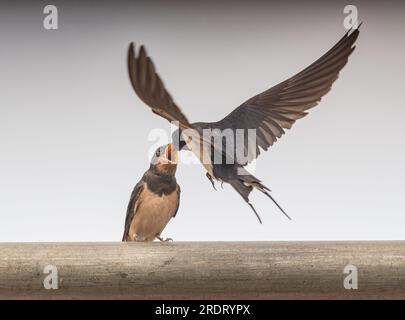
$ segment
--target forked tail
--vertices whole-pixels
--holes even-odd
[[[252,204],[250,203],[249,196],[250,192],[255,188],[263,193],[273,201],[274,203],[287,218],[291,220],[291,218],[270,194],[270,189],[263,185],[260,180],[259,180],[252,175],[248,174],[249,175],[242,175],[238,176],[238,179],[230,180],[229,182],[232,186],[242,197],[248,204],[252,209],[261,224],[262,220]]]

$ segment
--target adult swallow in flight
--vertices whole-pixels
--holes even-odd
[[[190,123],[173,100],[156,71],[153,62],[146,52],[145,47],[141,46],[136,55],[134,44],[130,44],[128,52],[128,68],[131,83],[138,97],[151,108],[153,112],[178,125],[179,129],[173,133],[173,144],[180,150],[186,148],[196,154],[207,172],[207,176],[214,186],[214,180],[228,183],[240,194],[253,210],[260,222],[261,220],[255,209],[249,200],[249,194],[255,188],[269,197],[288,218],[285,212],[269,194],[270,190],[258,179],[249,173],[244,167],[258,156],[262,150],[266,151],[285,133],[284,129],[290,129],[297,119],[303,118],[307,114],[307,110],[317,105],[321,99],[329,90],[355,48],[354,44],[359,34],[359,28],[355,28],[348,31],[330,50],[309,66],[295,75],[265,91],[247,100],[220,121],[208,123],[204,122]],[[231,130],[237,142],[237,132],[243,131],[242,146],[236,144],[230,151],[227,139],[220,141],[220,148],[204,135],[206,129],[219,133]],[[254,129],[256,133],[253,141],[249,136],[248,129]],[[241,150],[245,157],[237,157]]]
[[[161,241],[164,241],[161,234],[171,218],[175,217],[179,207],[180,195],[180,188],[176,181],[175,175],[177,166],[178,156],[178,151],[174,149],[172,143],[157,149],[152,159],[149,170],[145,172],[142,178],[136,185],[133,191],[128,205],[125,224],[125,228],[122,241],[152,241],[157,238]],[[165,240],[171,240],[170,238]]]

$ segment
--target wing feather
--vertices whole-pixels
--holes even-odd
[[[355,48],[354,44],[359,34],[359,28],[348,31],[332,48],[316,61],[306,68],[292,77],[261,93],[249,99],[220,121],[212,123],[199,123],[200,126],[223,130],[228,128],[244,130],[245,144],[249,143],[247,129],[256,129],[257,139],[256,143],[265,151],[285,133],[285,129],[290,129],[297,120],[306,116],[307,110],[317,105],[325,94],[329,92],[333,83],[338,78],[339,73],[348,61],[349,57]],[[245,163],[237,162],[243,166],[260,155],[260,150],[256,149],[256,154],[249,154]],[[244,150],[252,150],[256,148],[248,148],[245,145]]]
[[[133,191],[131,195],[129,203],[127,209],[125,224],[123,236],[122,241],[126,241],[129,232],[130,226],[135,215],[137,206],[140,204],[138,202],[140,195],[144,189],[144,183],[143,179],[139,182],[138,182]]]
[[[141,46],[137,56],[135,51],[135,47],[133,43],[131,43],[128,50],[128,70],[131,83],[136,93],[141,100],[152,109],[154,113],[166,119],[171,122],[178,122],[181,129],[190,128],[189,122],[178,106],[176,105],[156,71],[152,60],[147,54],[144,46]]]

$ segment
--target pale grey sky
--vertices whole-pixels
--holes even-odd
[[[45,31],[42,25],[44,2],[0,5],[0,88],[0,241],[120,241],[122,233],[127,203],[133,187],[148,167],[147,152],[153,143],[146,138],[152,129],[161,128],[169,133],[170,127],[166,121],[151,113],[135,95],[128,80],[126,68],[126,50],[130,41],[145,44],[170,92],[191,121],[216,121],[247,99],[289,77],[310,64],[330,48],[346,32],[342,25],[344,1],[324,2],[232,2],[138,2],[90,3],[54,1],[59,11],[59,30]],[[294,219],[289,222],[266,197],[256,191],[250,196],[265,224],[259,225],[246,203],[228,186],[215,192],[200,165],[179,165],[177,179],[182,188],[181,203],[177,217],[165,229],[164,236],[180,240],[256,240],[405,239],[404,168],[405,109],[402,98],[405,48],[403,37],[405,23],[403,18],[404,4],[397,2],[356,1],[360,17],[364,22],[356,49],[331,91],[318,106],[258,160],[255,175],[273,190],[273,195]]]

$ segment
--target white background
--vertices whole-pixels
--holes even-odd
[[[46,32],[42,26],[44,4],[35,3],[1,5],[0,14],[0,241],[120,241],[122,233],[127,203],[133,187],[148,167],[147,152],[154,143],[146,138],[155,127],[170,131],[169,123],[150,112],[135,95],[128,80],[126,68],[126,50],[130,41],[145,44],[170,92],[191,121],[214,121],[220,119],[245,100],[296,73],[314,61],[331,47],[343,34],[343,8],[346,3],[337,1],[332,4],[287,2],[281,5],[270,2],[222,3],[155,2],[150,4],[123,2],[92,4],[56,1],[59,12],[59,30]],[[331,91],[307,117],[301,120],[275,145],[259,158],[255,175],[273,190],[273,195],[294,219],[289,222],[268,199],[257,192],[250,196],[265,224],[259,225],[249,206],[228,186],[215,192],[200,165],[179,165],[177,177],[182,189],[181,204],[177,217],[171,221],[163,234],[178,240],[254,240],[405,239],[404,169],[405,107],[403,100],[405,66],[403,3],[356,2],[363,25],[356,50]]]

